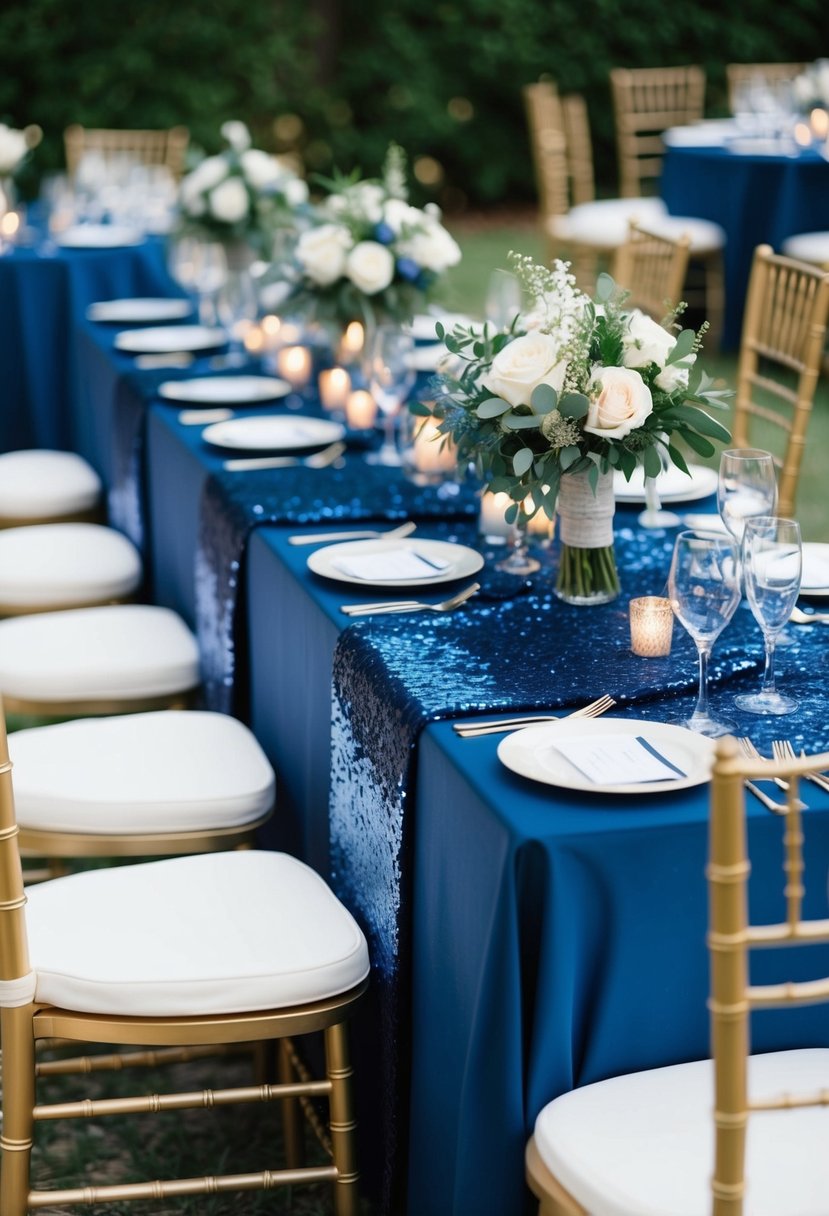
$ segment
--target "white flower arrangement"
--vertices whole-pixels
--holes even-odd
[[[11,128],[4,124],[0,123],[0,176],[11,175],[19,167],[31,146],[29,138],[25,131]]]
[[[381,180],[337,180],[328,183],[331,192],[308,217],[303,231],[299,231],[290,264],[276,268],[281,281],[288,284],[289,303],[315,320],[345,322],[355,318],[406,321],[419,309],[443,273],[461,260],[460,248],[442,224],[440,211],[433,203],[420,210],[407,202],[403,156],[398,147],[390,147]]]
[[[823,58],[808,66],[793,82],[792,88],[796,105],[804,114],[815,108],[829,109],[829,59]]]
[[[270,258],[276,229],[293,222],[294,212],[308,202],[308,189],[305,182],[273,156],[251,146],[250,134],[244,123],[237,121],[223,123],[220,133],[228,146],[222,153],[204,158],[182,181],[179,190],[179,206],[182,228],[206,233],[223,241],[243,240],[264,257]]]

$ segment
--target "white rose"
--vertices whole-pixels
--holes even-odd
[[[386,201],[383,208],[382,220],[390,227],[397,236],[404,225],[412,225],[420,223],[422,218],[421,214],[418,210],[402,200],[394,198]]]
[[[223,123],[219,131],[222,137],[233,150],[241,152],[251,147],[251,139],[249,131],[245,123],[237,120],[233,120]]]
[[[16,167],[28,150],[28,145],[24,132],[9,127],[4,124],[0,124],[0,173],[11,173]]]
[[[274,158],[265,152],[257,149],[247,149],[241,153],[239,160],[243,173],[255,190],[261,190],[277,182],[282,175],[282,171]]]
[[[587,391],[590,402],[584,430],[606,439],[622,439],[631,431],[639,427],[652,412],[653,406],[651,392],[638,372],[632,369],[613,367],[606,368],[596,367],[591,375]]]
[[[687,389],[689,382],[689,368],[696,360],[696,353],[691,353],[680,362],[686,366],[675,364],[666,366],[654,380],[655,386],[667,393],[671,393],[680,388]]]
[[[289,206],[296,207],[305,204],[308,200],[309,193],[307,184],[303,179],[291,177],[284,182],[282,187],[285,198]]]
[[[494,358],[488,373],[481,378],[481,384],[496,396],[508,401],[511,406],[529,405],[532,393],[539,385],[549,385],[559,393],[563,386],[567,363],[558,360],[558,345],[551,336],[536,331],[517,338],[502,349]]]
[[[460,248],[448,232],[439,224],[430,222],[420,231],[415,233],[399,244],[399,253],[412,259],[419,265],[435,273],[440,273],[459,262],[461,258]]]
[[[324,224],[302,233],[297,243],[296,256],[305,273],[319,286],[327,286],[335,282],[345,271],[346,255],[353,242],[349,232],[345,227],[335,224]]]
[[[667,359],[676,344],[676,339],[665,329],[649,317],[638,310],[634,310],[630,315],[627,332],[623,340],[623,366],[631,368],[648,367],[652,362],[663,369]]]
[[[395,263],[394,257],[386,247],[374,241],[361,241],[347,254],[346,271],[348,276],[357,288],[366,294],[371,295],[383,291],[393,280]]]
[[[213,156],[204,159],[194,170],[183,179],[182,186],[182,194],[191,196],[199,192],[205,192],[213,188],[226,178],[228,173],[228,164],[222,156]]]
[[[237,177],[230,177],[211,191],[209,198],[209,206],[214,217],[219,221],[230,224],[238,222],[247,216],[249,208],[249,198],[247,190],[241,179]]]

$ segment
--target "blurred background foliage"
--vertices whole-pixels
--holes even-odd
[[[608,74],[611,67],[699,62],[708,70],[708,113],[725,113],[724,63],[810,60],[829,52],[826,0],[791,0],[784,6],[749,0],[736,5],[667,4],[662,0],[546,0],[455,0],[424,5],[422,0],[168,0],[123,0],[117,5],[75,5],[63,0],[3,0],[0,10],[0,119],[19,126],[38,122],[46,136],[33,161],[34,173],[62,168],[62,130],[70,122],[107,127],[188,125],[195,143],[211,152],[219,146],[219,124],[232,117],[249,122],[259,146],[300,157],[308,173],[358,168],[375,175],[392,137],[406,149],[413,167],[418,203],[433,197],[448,210],[526,202],[534,196],[521,94],[521,85],[549,74],[563,91],[583,91],[589,103],[599,186],[614,191],[616,179]]]

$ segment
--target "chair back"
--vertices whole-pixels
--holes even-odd
[[[561,109],[566,146],[566,152],[571,201],[574,206],[594,201],[596,196],[592,142],[588,111],[585,99],[581,94],[569,94],[561,97]]]
[[[750,100],[750,93],[753,88],[772,88],[793,80],[805,70],[805,63],[731,63],[726,65],[726,78],[729,108],[732,114],[738,113],[746,100]]]
[[[788,517],[794,514],[797,487],[809,418],[823,356],[829,310],[829,272],[773,253],[769,246],[759,246],[755,251],[744,318],[738,372],[738,380],[733,426],[734,447],[750,447],[749,431],[754,418],[763,429],[759,446],[769,448],[765,433],[772,436],[771,449],[783,447],[782,455],[775,454],[779,472],[778,514]]]
[[[743,1216],[746,1125],[749,1113],[829,1103],[827,1093],[786,1094],[750,1102],[747,1087],[750,1012],[755,1009],[788,1008],[829,1001],[829,976],[802,982],[754,985],[749,981],[749,950],[829,942],[829,919],[803,920],[803,839],[799,779],[807,773],[829,768],[829,754],[776,762],[742,758],[733,737],[718,741],[712,777],[709,861],[707,873],[709,888],[710,1014],[715,1076],[715,1168],[712,1180],[713,1216]],[[785,919],[777,924],[750,924],[748,906],[749,855],[747,841],[744,782],[748,778],[771,778],[777,776],[788,780],[788,791],[780,796],[780,814],[782,821]]]
[[[675,240],[649,232],[635,223],[630,223],[626,241],[617,251],[614,263],[614,277],[618,286],[629,292],[628,303],[660,323],[670,316],[681,299],[689,261],[690,238],[684,234]]]
[[[664,149],[662,134],[667,128],[699,121],[703,118],[706,82],[703,68],[694,65],[676,67],[629,69],[619,68],[611,70],[610,77],[615,117],[620,178],[620,189],[622,197],[636,197],[643,194],[643,184],[660,177]]]
[[[537,185],[542,221],[551,217],[566,215],[569,209],[569,197],[566,155],[566,141],[562,131],[548,128],[538,133],[535,144],[535,164]]]
[[[128,155],[143,164],[165,166],[177,181],[183,175],[185,164],[185,157],[189,141],[189,130],[182,126],[156,130],[104,129],[86,128],[78,124],[73,124],[64,130],[64,142],[67,170],[70,176],[74,177],[84,155],[91,152],[101,155],[105,162],[119,156]]]

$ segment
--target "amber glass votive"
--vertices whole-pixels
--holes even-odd
[[[631,599],[629,606],[631,645],[634,654],[645,657],[662,657],[670,654],[674,616],[669,599],[653,596]]]

